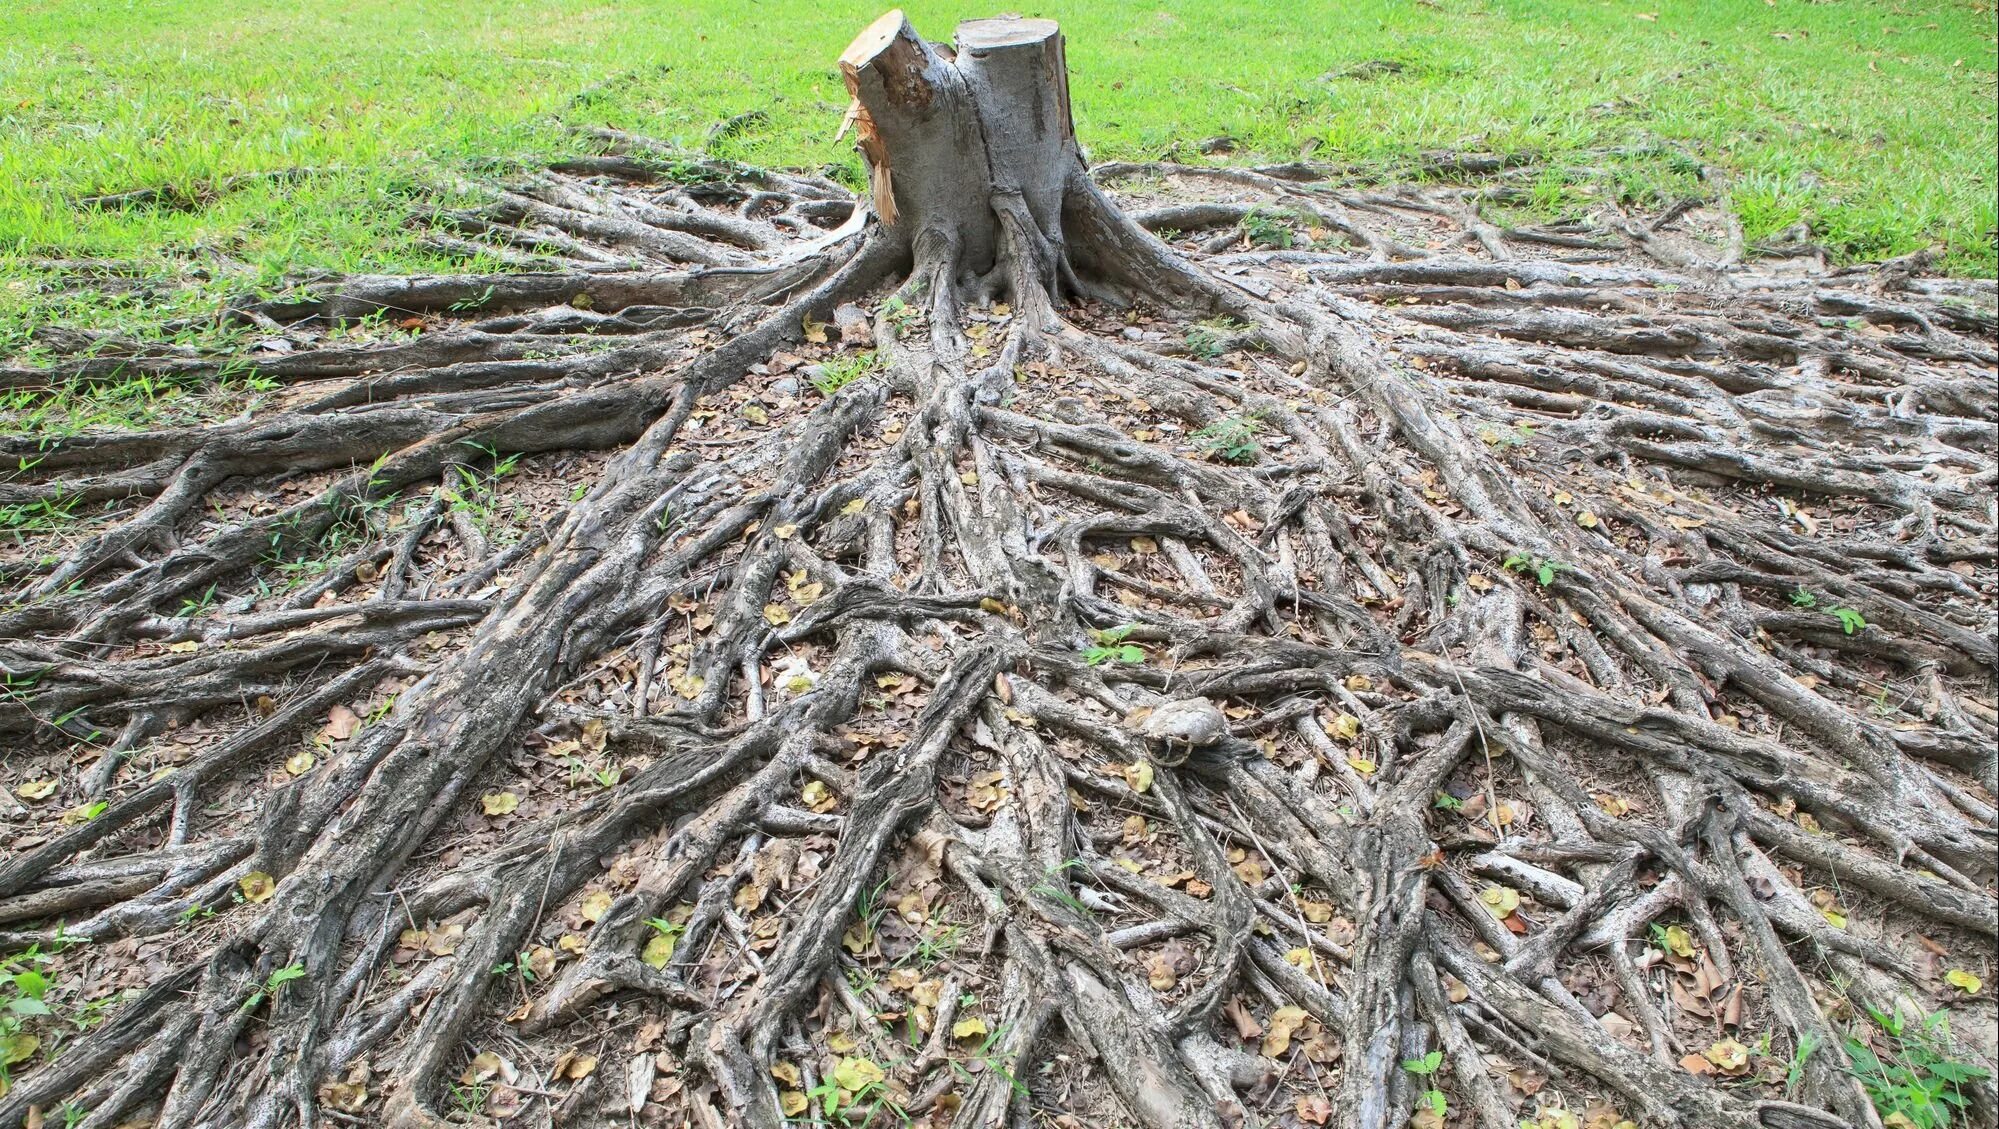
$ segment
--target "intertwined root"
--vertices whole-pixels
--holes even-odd
[[[774,1124],[801,1112],[949,1124],[1401,1124],[1433,1088],[1485,1129],[1557,1108],[1656,1125],[1876,1125],[1846,1035],[1889,1049],[1865,1012],[1955,1012],[1948,1054],[1990,1065],[1990,1006],[1940,982],[1945,967],[1985,972],[1994,923],[1992,290],[1889,270],[1780,276],[1620,215],[1593,229],[1504,229],[1479,214],[1505,190],[1360,195],[1270,172],[1145,166],[1098,170],[1151,196],[1135,218],[1178,242],[1153,243],[1105,203],[1021,271],[923,273],[924,249],[813,178],[711,179],[619,137],[612,155],[553,171],[447,223],[551,269],[508,275],[332,281],[305,299],[244,306],[266,346],[228,362],[104,343],[62,366],[75,396],[137,373],[262,389],[234,421],[6,441],[0,504],[88,519],[15,538],[0,650],[9,793],[47,777],[55,795],[14,805],[0,887],[5,950],[58,946],[56,1004],[131,984],[105,1024],[15,1062],[0,1126],[69,1101],[89,1125],[431,1124],[469,1114],[571,1124]],[[1151,710],[1200,697],[1221,709],[1226,733],[1190,746],[1145,735]],[[1995,1117],[1990,1083],[1969,1082],[1972,1119]]]

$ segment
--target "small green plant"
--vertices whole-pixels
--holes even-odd
[[[1859,611],[1848,607],[1840,606],[1828,609],[1827,613],[1838,620],[1845,634],[1852,635],[1868,626],[1867,622]]]
[[[181,910],[176,918],[177,923],[184,926],[192,924],[196,921],[215,917],[215,909],[200,903],[192,903]]]
[[[1258,208],[1251,208],[1238,223],[1247,243],[1252,247],[1261,247],[1279,249],[1290,249],[1296,241],[1296,235],[1288,217]]]
[[[830,398],[847,386],[875,371],[878,364],[877,354],[873,351],[863,351],[848,357],[833,357],[820,364],[818,373],[810,377],[811,384],[824,396]]]
[[[285,985],[306,975],[305,967],[299,963],[295,963],[275,970],[268,974],[262,986],[249,997],[242,1006],[242,1011],[253,1011],[268,999],[275,999]]]
[[[181,606],[180,615],[184,618],[191,618],[198,617],[204,614],[212,607],[216,591],[216,583],[211,583],[199,597],[184,600]]]
[[[1916,1129],[1947,1129],[1970,1103],[1965,1087],[1991,1076],[1986,1069],[1952,1059],[1947,1015],[1939,1012],[1917,1023],[1868,1007],[1868,1013],[1887,1044],[1880,1051],[1858,1032],[1847,1032],[1844,1049],[1852,1063],[1851,1072],[1886,1123],[1911,1125]]]
[[[1262,422],[1252,413],[1235,413],[1223,417],[1192,433],[1190,437],[1211,457],[1233,464],[1244,465],[1255,462],[1260,451],[1256,438]]]
[[[1810,609],[1816,607],[1818,603],[1818,597],[1800,584],[1790,594],[1790,603],[1795,607]]]
[[[1247,326],[1224,317],[1201,321],[1188,330],[1185,339],[1191,354],[1200,360],[1215,360],[1229,351],[1229,337]]]
[[[1509,571],[1534,576],[1540,585],[1544,587],[1550,586],[1561,571],[1572,569],[1570,565],[1536,556],[1530,557],[1516,554],[1508,556],[1504,561],[1502,567]]]
[[[1063,884],[1058,877],[1066,870],[1084,865],[1080,859],[1069,859],[1047,871],[1042,882],[1031,888],[1030,892],[1060,903],[1088,920],[1095,916],[1087,905],[1063,888]]]
[[[1419,1059],[1403,1060],[1402,1068],[1423,1081],[1427,1088],[1418,1096],[1438,1118],[1443,1118],[1449,1108],[1446,1096],[1435,1084],[1435,1077],[1442,1065],[1443,1055],[1442,1050],[1432,1050]]]
[[[1127,665],[1142,665],[1145,660],[1145,653],[1141,647],[1125,642],[1136,626],[1128,624],[1091,633],[1097,644],[1083,650],[1083,660],[1090,666],[1120,663]]]
[[[1453,796],[1447,792],[1439,791],[1433,796],[1433,806],[1439,810],[1451,812],[1461,812],[1465,806],[1465,802]]]
[[[447,1089],[452,1102],[462,1113],[476,1118],[484,1108],[491,1086],[487,1083],[462,1084],[455,1082],[447,1082]]]
[[[486,305],[493,297],[496,292],[496,286],[489,285],[479,294],[462,299],[450,304],[448,308],[451,312],[463,312],[477,310]]]
[[[1478,430],[1479,438],[1489,446],[1502,449],[1524,447],[1530,443],[1534,435],[1533,425],[1520,421],[1505,429],[1483,424]]]
[[[889,298],[881,310],[882,316],[888,321],[897,339],[904,337],[908,329],[921,318],[921,312],[899,297]]]

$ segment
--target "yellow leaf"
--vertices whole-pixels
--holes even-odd
[[[780,540],[788,540],[796,534],[797,524],[785,524],[774,527],[771,531],[773,536]]]
[[[270,874],[260,871],[253,871],[240,878],[238,884],[239,890],[245,900],[252,903],[261,903],[269,900],[275,894],[276,882]]]
[[[802,327],[804,338],[807,342],[814,344],[827,344],[827,327],[825,323],[815,321],[808,316],[802,320]]]
[[[461,1076],[461,1082],[467,1085],[474,1085],[500,1075],[502,1067],[502,1060],[496,1052],[486,1051],[476,1055]]]
[[[29,1060],[39,1048],[40,1040],[35,1034],[17,1033],[0,1040],[0,1066],[9,1066]]]
[[[1591,511],[1585,510],[1576,515],[1576,523],[1585,528],[1595,528],[1599,523],[1599,518]]]
[[[806,1094],[797,1090],[783,1090],[780,1095],[780,1104],[782,1113],[787,1117],[796,1117],[804,1113],[809,1107],[809,1100]]]
[[[587,951],[587,942],[580,934],[565,932],[558,937],[556,947],[564,952],[574,955],[581,955]]]
[[[954,1038],[961,1039],[986,1036],[989,1032],[986,1024],[982,1018],[976,1017],[968,1017],[957,1021],[952,1027],[952,1034]]]
[[[1261,1049],[1264,1056],[1272,1058],[1282,1057],[1288,1050],[1292,1036],[1311,1018],[1302,1007],[1288,1005],[1275,1010],[1265,1030],[1265,1034]]]
[[[197,641],[189,640],[170,644],[167,649],[170,653],[189,653],[199,650],[201,644]]]
[[[1141,794],[1148,791],[1154,779],[1154,768],[1147,761],[1137,761],[1125,767],[1123,774],[1126,782],[1132,790]]]
[[[311,770],[317,761],[313,753],[307,750],[301,750],[285,760],[283,766],[286,772],[293,776],[300,776]]]
[[[1299,909],[1307,921],[1316,924],[1321,924],[1331,920],[1335,908],[1332,903],[1316,901],[1302,898],[1299,902]]]
[[[1515,889],[1501,885],[1487,886],[1479,895],[1481,902],[1495,918],[1504,919],[1517,911],[1521,903],[1520,895]]]
[[[510,791],[484,794],[481,799],[481,807],[487,816],[500,816],[512,813],[518,809],[520,801],[518,795]]]
[[[790,622],[791,618],[790,612],[780,604],[770,603],[763,608],[763,616],[767,622],[773,626],[781,626]]]
[[[598,1064],[598,1058],[590,1055],[578,1055],[569,1060],[559,1072],[562,1077],[574,1081],[582,1080],[594,1072]]]
[[[1314,964],[1314,956],[1308,947],[1297,947],[1286,952],[1283,957],[1285,962],[1309,972]]]
[[[1726,1038],[1716,1042],[1704,1053],[1704,1057],[1717,1068],[1726,1073],[1740,1073],[1747,1069],[1749,1053],[1748,1048],[1732,1038]]]
[[[812,780],[805,785],[801,792],[801,800],[808,809],[816,813],[825,813],[837,806],[837,799],[822,781]]]
[[[1341,740],[1351,742],[1357,738],[1361,730],[1361,724],[1359,719],[1353,715],[1342,712],[1336,716],[1331,724],[1327,727],[1330,734]]]
[[[857,498],[844,505],[840,512],[843,516],[852,516],[862,512],[867,508],[867,498]]]
[[[1846,930],[1848,921],[1846,915],[1837,908],[1823,908],[1821,912],[1826,921],[1837,929]]]
[[[826,1043],[828,1050],[835,1054],[843,1055],[857,1047],[857,1041],[845,1030],[837,1030],[827,1034]]]
[[[1664,946],[1674,955],[1684,958],[1692,958],[1695,954],[1695,948],[1688,930],[1679,924],[1665,927],[1663,934]]]
[[[55,792],[58,782],[53,778],[30,781],[22,784],[15,789],[15,794],[21,798],[32,801],[38,801],[49,797]]]
[[[1357,755],[1351,755],[1347,757],[1347,762],[1354,771],[1364,777],[1372,775],[1378,768],[1377,764],[1369,758]]]
[[[642,951],[641,958],[642,962],[655,969],[663,969],[671,960],[677,944],[677,935],[655,933],[647,942]]]
[[[839,1088],[851,1092],[858,1092],[880,1083],[886,1079],[885,1070],[870,1059],[850,1056],[840,1060],[831,1073],[832,1079]]]
[[[788,1062],[776,1062],[770,1069],[771,1075],[780,1082],[793,1087],[798,1087],[804,1085],[801,1072],[797,1066]]]
[[[1141,536],[1130,539],[1130,546],[1133,552],[1143,555],[1159,552],[1159,546],[1154,538]]]
[[[1982,980],[1976,975],[1968,971],[1960,969],[1953,969],[1946,972],[1944,978],[1947,983],[1968,995],[1976,995],[1982,988]]]
[[[1344,680],[1344,684],[1348,690],[1358,692],[1367,692],[1373,689],[1372,679],[1363,674],[1354,674],[1349,676]]]
[[[609,909],[613,901],[612,895],[608,891],[596,890],[586,895],[580,904],[580,912],[585,921],[594,923],[600,920]]]

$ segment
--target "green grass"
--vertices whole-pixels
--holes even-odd
[[[138,313],[50,295],[31,258],[127,258],[164,277],[197,283],[186,308],[229,288],[308,270],[410,270],[444,265],[417,246],[403,218],[485,160],[533,162],[580,148],[573,128],[612,124],[700,148],[712,123],[754,110],[768,121],[715,143],[717,155],[765,165],[854,165],[849,146],[830,140],[846,103],[833,59],[882,1],[709,0],[610,3],[605,0],[351,0],[314,6],[247,0],[16,0],[0,10],[0,352],[36,321],[123,323]],[[1703,3],[1414,0],[1242,4],[1165,0],[1149,5],[1046,3],[1026,9],[1065,22],[1079,135],[1097,159],[1199,153],[1192,143],[1223,134],[1239,141],[1231,160],[1290,159],[1316,141],[1314,157],[1396,175],[1420,149],[1455,147],[1534,154],[1547,163],[1534,197],[1550,213],[1576,209],[1607,190],[1647,203],[1701,189],[1726,195],[1755,241],[1803,219],[1842,257],[1870,259],[1940,245],[1958,273],[1994,273],[1994,19],[1990,2],[1735,0]],[[236,174],[313,169],[303,181],[244,185],[192,210],[79,211],[74,198],[165,185],[199,196]],[[1008,6],[920,1],[908,8],[926,34],[946,38],[956,19]],[[1720,173],[1719,184],[1696,181],[1702,165]]]

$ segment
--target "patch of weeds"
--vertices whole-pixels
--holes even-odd
[[[441,488],[441,494],[453,512],[467,514],[473,524],[482,534],[491,535],[496,525],[499,502],[496,484],[516,471],[520,455],[516,453],[501,457],[494,447],[467,440],[466,444],[480,450],[491,460],[491,470],[483,472],[462,464],[454,465],[453,469],[459,480],[456,486]]]
[[[922,320],[922,313],[900,297],[891,297],[882,305],[881,314],[893,330],[895,337],[899,340],[907,336],[908,331]]]
[[[810,377],[810,382],[822,395],[829,398],[837,394],[840,390],[875,371],[879,365],[877,353],[871,350],[857,353],[851,356],[830,358],[818,366],[820,371]]]
[[[1440,1050],[1432,1050],[1419,1059],[1403,1060],[1402,1068],[1419,1079],[1427,1086],[1418,1096],[1438,1119],[1442,1119],[1447,1114],[1448,1104],[1446,1096],[1435,1084],[1435,1077],[1442,1066],[1443,1054]]]
[[[1519,422],[1506,429],[1499,428],[1492,425],[1481,425],[1478,431],[1479,438],[1489,446],[1498,449],[1508,449],[1526,447],[1534,437],[1534,426],[1524,422]]]
[[[1082,651],[1084,660],[1090,667],[1108,664],[1143,665],[1146,653],[1137,645],[1125,642],[1136,626],[1128,624],[1091,633],[1097,644]]]
[[[1258,208],[1253,208],[1238,222],[1248,246],[1284,250],[1292,248],[1297,241],[1297,235],[1292,225],[1291,216]]]
[[[1044,881],[1031,888],[1031,893],[1056,901],[1072,910],[1085,919],[1094,919],[1094,915],[1088,906],[1064,889],[1058,879],[1059,875],[1066,870],[1084,865],[1080,859],[1069,859],[1049,870],[1044,877]]]
[[[1261,428],[1261,421],[1255,414],[1238,412],[1227,415],[1193,432],[1190,437],[1212,458],[1238,465],[1253,464],[1257,459],[1261,449],[1255,438]]]
[[[1789,595],[1791,606],[1808,609],[1815,608],[1818,603],[1818,597],[1800,584]]]
[[[1506,570],[1533,576],[1541,586],[1547,587],[1551,585],[1560,572],[1573,569],[1571,565],[1537,556],[1532,557],[1515,554],[1507,557],[1501,565]]]
[[[1839,606],[1825,610],[1827,614],[1838,620],[1845,634],[1852,635],[1866,628],[1868,624],[1861,612],[1848,607]]]
[[[246,999],[241,1009],[246,1012],[254,1010],[268,1000],[275,999],[286,984],[306,976],[306,971],[301,963],[294,963],[274,970],[268,974],[263,984]]]
[[[1199,322],[1187,331],[1185,339],[1191,354],[1200,360],[1216,360],[1230,350],[1229,339],[1250,326],[1226,317],[1220,317]]]
[[[1990,1076],[1989,1070],[1952,1059],[1947,1015],[1941,1012],[1915,1022],[1871,1008],[1867,1010],[1885,1045],[1878,1051],[1873,1040],[1848,1031],[1844,1048],[1852,1063],[1851,1072],[1884,1120],[1890,1124],[1905,1124],[1916,1129],[1948,1129],[1966,1111],[1970,1101],[1966,1088]]]

